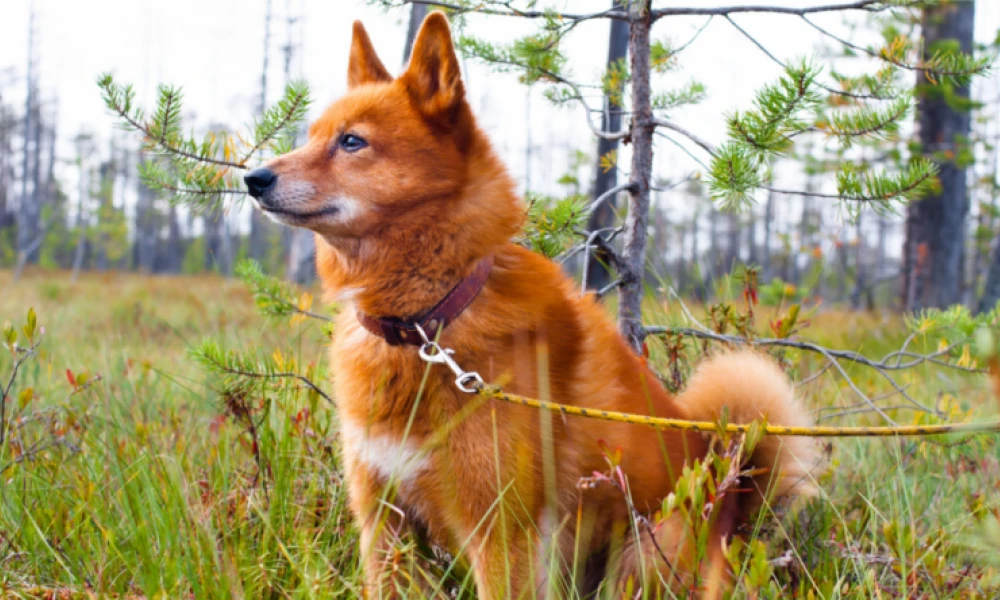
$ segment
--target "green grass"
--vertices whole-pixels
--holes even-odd
[[[0,450],[0,597],[352,597],[360,591],[357,531],[347,511],[333,410],[295,380],[277,381],[238,393],[201,369],[186,353],[205,338],[215,338],[223,348],[253,350],[290,370],[305,371],[328,390],[324,338],[319,324],[258,316],[251,295],[241,283],[209,277],[149,278],[131,275],[88,275],[72,285],[66,273],[30,273],[16,286],[0,273],[0,319],[20,323],[31,306],[46,330],[38,359],[25,363],[7,405],[13,431]],[[829,468],[819,477],[820,496],[775,519],[768,517],[736,561],[740,580],[735,597],[976,597],[1000,596],[1000,452],[995,436],[925,440],[830,440],[824,446]],[[997,404],[982,378],[922,365],[899,379],[917,400],[944,410],[955,420],[995,415]],[[879,356],[901,345],[905,334],[900,318],[831,312],[814,317],[807,336],[825,345]],[[859,403],[842,380],[828,372],[798,390],[813,410]],[[884,379],[856,365],[848,369],[858,386],[874,398],[888,391]],[[822,361],[796,350],[784,354],[793,375],[801,379],[817,372]],[[677,306],[649,310],[653,322],[677,321]],[[826,422],[844,424],[877,422],[870,414],[846,415]],[[257,453],[244,425],[248,412],[257,418]],[[10,356],[0,351],[0,385],[9,377]],[[662,346],[653,343],[652,360],[665,372]],[[914,422],[912,410],[891,411],[900,422]],[[775,317],[762,307],[758,323]]]

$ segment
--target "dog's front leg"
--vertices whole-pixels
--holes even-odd
[[[424,596],[434,587],[433,582],[425,581],[428,570],[423,566],[412,547],[406,551],[402,549],[401,538],[415,534],[403,511],[393,504],[394,496],[362,465],[351,465],[349,470],[350,505],[360,529],[360,548],[364,573],[366,597],[374,600],[406,598],[419,595]]]
[[[536,598],[532,591],[538,587],[540,574],[533,573],[531,539],[521,531],[503,533],[496,524],[489,533],[482,537],[472,550],[471,555],[478,595],[481,600],[499,600],[503,599]]]

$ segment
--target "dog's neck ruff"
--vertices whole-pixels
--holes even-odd
[[[392,346],[405,345],[422,346],[425,341],[418,329],[422,329],[431,339],[461,314],[481,291],[492,269],[494,262],[494,255],[489,255],[478,264],[473,271],[453,288],[433,307],[420,316],[407,319],[392,317],[373,317],[360,311],[356,313],[360,324],[371,333],[386,340]]]

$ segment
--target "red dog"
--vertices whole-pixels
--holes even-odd
[[[644,514],[657,510],[687,463],[705,455],[710,442],[704,435],[549,414],[461,392],[448,369],[427,366],[418,355],[418,324],[439,337],[461,365],[515,393],[593,409],[712,421],[726,405],[732,421],[748,422],[765,415],[772,424],[801,425],[808,423],[785,377],[771,361],[754,353],[723,354],[703,363],[683,394],[673,398],[622,340],[604,310],[590,294],[582,297],[556,264],[511,242],[520,231],[526,210],[509,175],[475,121],[466,99],[446,17],[432,12],[419,31],[407,71],[394,80],[379,60],[361,23],[355,23],[348,76],[350,90],[311,127],[308,144],[247,175],[246,182],[262,209],[284,224],[311,229],[316,234],[318,271],[326,289],[347,304],[337,321],[332,358],[351,506],[359,524],[368,593],[405,595],[408,585],[431,586],[386,558],[393,536],[408,530],[469,559],[481,599],[544,594],[584,569],[593,555],[618,557],[605,576],[638,577],[648,585],[689,580],[696,572],[690,528],[676,513],[657,528],[657,550],[648,535],[629,535],[630,510],[620,491],[607,484],[578,490],[579,479],[609,469],[602,447],[619,448],[633,507]],[[813,453],[803,439],[765,438],[748,460],[755,469],[744,485],[786,496],[802,490]],[[718,574],[721,543],[761,500],[761,493],[729,493],[730,517],[720,519],[710,542]]]

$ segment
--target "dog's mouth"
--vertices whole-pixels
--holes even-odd
[[[302,212],[289,210],[271,206],[258,202],[259,207],[265,212],[274,215],[301,221],[305,221],[327,216],[331,216],[337,214],[340,209],[336,206],[331,206],[319,210]]]

